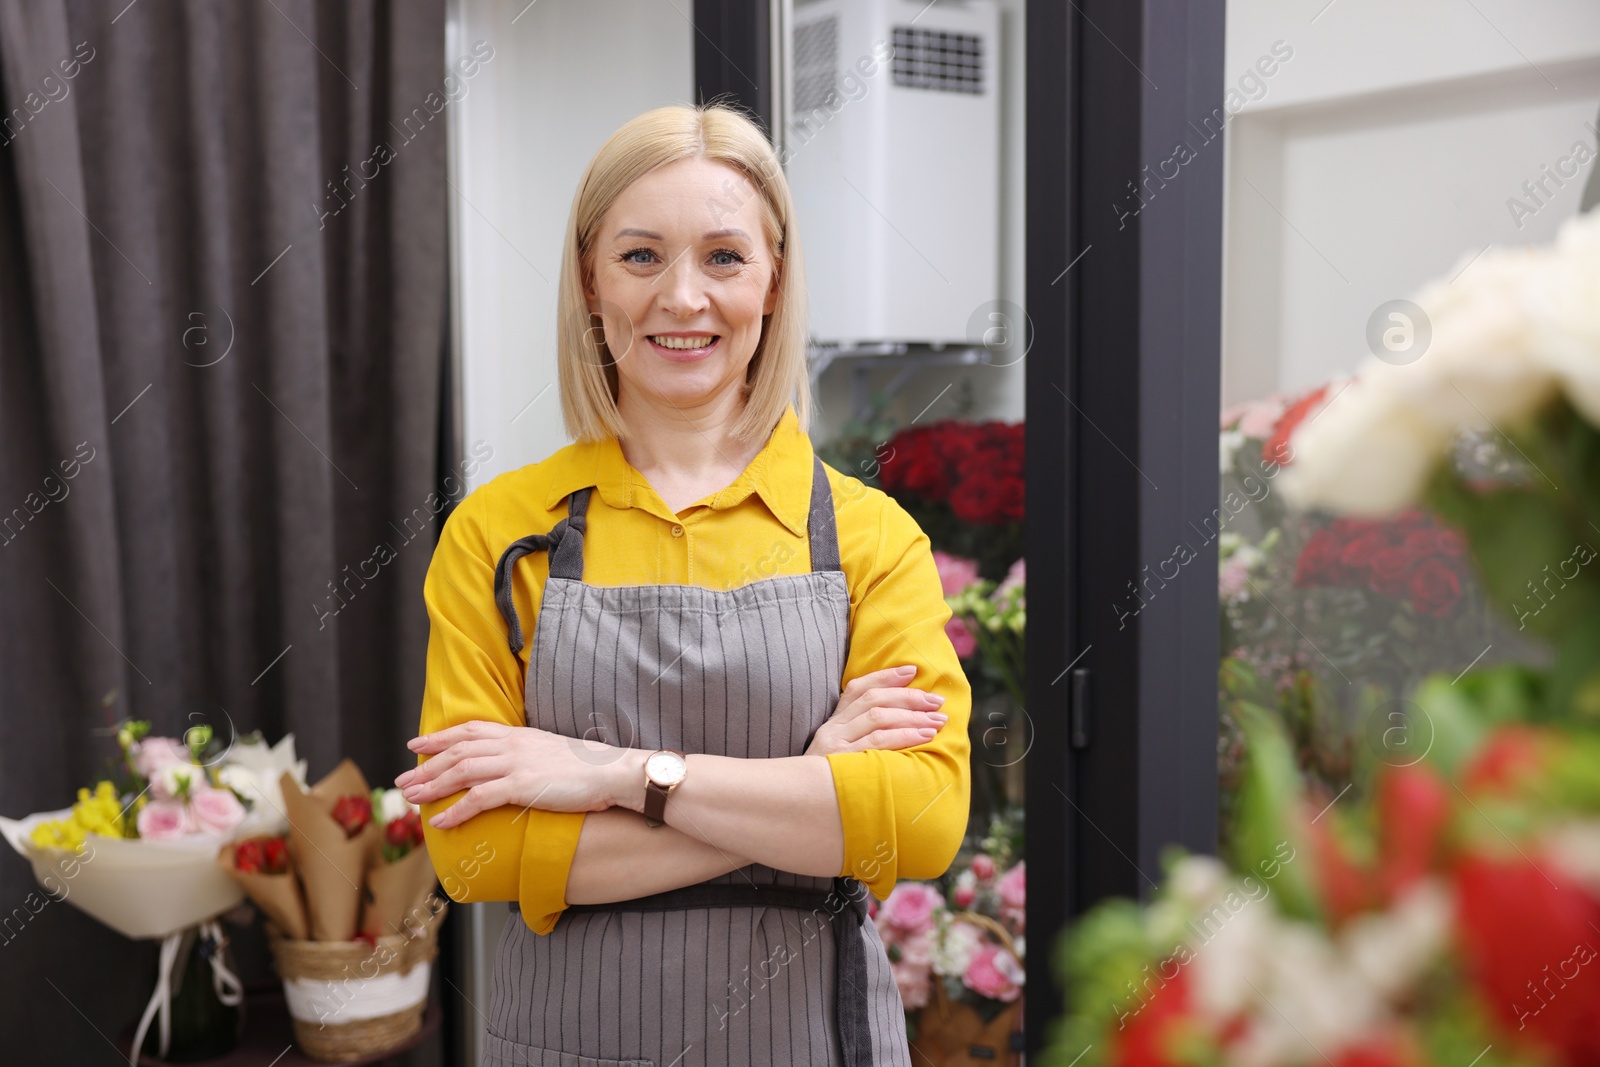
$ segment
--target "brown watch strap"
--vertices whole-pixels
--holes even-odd
[[[664,824],[664,810],[667,799],[671,791],[676,786],[664,787],[647,777],[645,799],[643,813],[648,826],[655,827]],[[662,750],[672,752],[686,760],[686,753],[676,749],[666,748]]]

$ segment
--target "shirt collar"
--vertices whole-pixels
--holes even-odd
[[[786,528],[800,537],[807,534],[814,453],[809,437],[799,429],[797,413],[790,404],[764,446],[735,481],[712,496],[710,506],[717,510],[733,507],[755,492]],[[598,441],[578,442],[559,452],[546,494],[545,509],[552,510],[561,499],[581,488],[593,486],[607,505],[618,509],[636,506],[641,491],[649,486],[648,480],[628,463],[615,436]]]

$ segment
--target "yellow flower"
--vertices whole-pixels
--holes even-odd
[[[81,852],[86,833],[92,833],[113,837],[129,836],[130,824],[123,816],[122,807],[114,786],[110,781],[100,781],[92,792],[86,788],[78,789],[78,800],[67,819],[46,821],[36,826],[30,835],[30,841],[38,847],[62,849]]]

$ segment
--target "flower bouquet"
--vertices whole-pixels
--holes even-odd
[[[31,864],[40,886],[129,938],[163,940],[156,988],[138,1028],[134,1048],[141,1048],[153,1020],[159,1021],[155,1051],[170,1058],[193,1058],[232,1046],[239,984],[226,965],[226,938],[215,918],[239,904],[244,894],[213,864],[218,850],[234,837],[276,825],[281,816],[272,810],[270,795],[260,787],[261,772],[304,775],[304,765],[294,760],[292,735],[270,750],[257,736],[222,744],[209,725],[193,726],[182,739],[151,736],[148,721],[124,721],[115,727],[119,753],[110,775],[78,791],[78,802],[70,808],[34,814],[18,820],[0,818],[0,833]],[[214,1028],[173,1036],[173,998],[204,998],[206,988],[215,995]],[[199,973],[201,957],[210,960],[212,982],[183,982],[186,973]]]
[[[1025,981],[1025,865],[1008,865],[1016,845],[997,821],[996,831],[952,880],[948,891],[933,883],[902,879],[881,905],[869,898],[869,911],[885,945],[907,1015],[916,1062],[951,1067],[997,1062],[1015,1063],[1021,1032],[1021,991]]]
[[[1590,567],[1600,523],[1600,414],[1600,213],[1567,223],[1551,248],[1487,252],[1416,295],[1433,342],[1405,364],[1372,359],[1293,434],[1295,456],[1280,485],[1289,504],[1378,520],[1421,502],[1466,536],[1475,574],[1491,603],[1555,649],[1551,666],[1500,664],[1432,675],[1408,695],[1405,722],[1374,737],[1358,773],[1368,787],[1348,798],[1306,785],[1297,772],[1290,740],[1273,714],[1239,701],[1246,739],[1243,784],[1226,866],[1199,857],[1170,860],[1166,884],[1150,907],[1112,901],[1094,909],[1066,941],[1059,973],[1071,990],[1070,1015],[1052,1031],[1048,1064],[1387,1067],[1586,1067],[1600,1060],[1600,576]],[[1489,429],[1501,437],[1521,461],[1503,478],[1466,477],[1451,459],[1464,436]]]
[[[1023,424],[946,420],[928,425],[905,427],[891,438],[877,468],[880,487],[905,508],[938,548],[978,560],[981,574],[997,581],[1022,553],[1022,528],[1025,501]]]
[[[1521,668],[1499,666],[1452,686],[1447,677],[1432,678],[1417,695],[1438,742],[1424,761],[1380,763],[1369,803],[1331,796],[1300,781],[1282,725],[1262,709],[1248,718],[1249,766],[1242,812],[1227,864],[1207,856],[1171,857],[1164,885],[1149,906],[1115,900],[1091,910],[1066,939],[1058,970],[1070,993],[1070,1014],[1053,1028],[1045,1063],[1150,1067],[1191,1065],[1421,1067],[1475,1063],[1497,1067],[1580,1067],[1600,1060],[1600,883],[1600,734],[1495,720],[1529,678]]]
[[[974,708],[970,723],[975,784],[971,821],[975,828],[987,827],[989,819],[1022,807],[1025,788],[1023,760],[1032,734],[1025,710],[1025,563],[1017,558],[1000,582],[981,577],[979,561],[935,550],[933,554],[945,597],[952,612],[945,629],[973,687]]]
[[[240,887],[266,916],[269,941],[300,1048],[313,1058],[333,1063],[366,1057],[406,1040],[420,1028],[444,905],[432,892],[436,879],[423,842],[420,815],[397,790],[371,790],[353,762],[347,759],[307,790],[285,774],[280,783],[286,818],[286,833],[240,839],[216,855],[216,868]]]

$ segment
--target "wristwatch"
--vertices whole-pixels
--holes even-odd
[[[645,762],[646,792],[643,813],[648,826],[657,827],[664,823],[664,808],[669,794],[684,780],[687,770],[686,753],[676,749],[664,748],[651,754]]]

